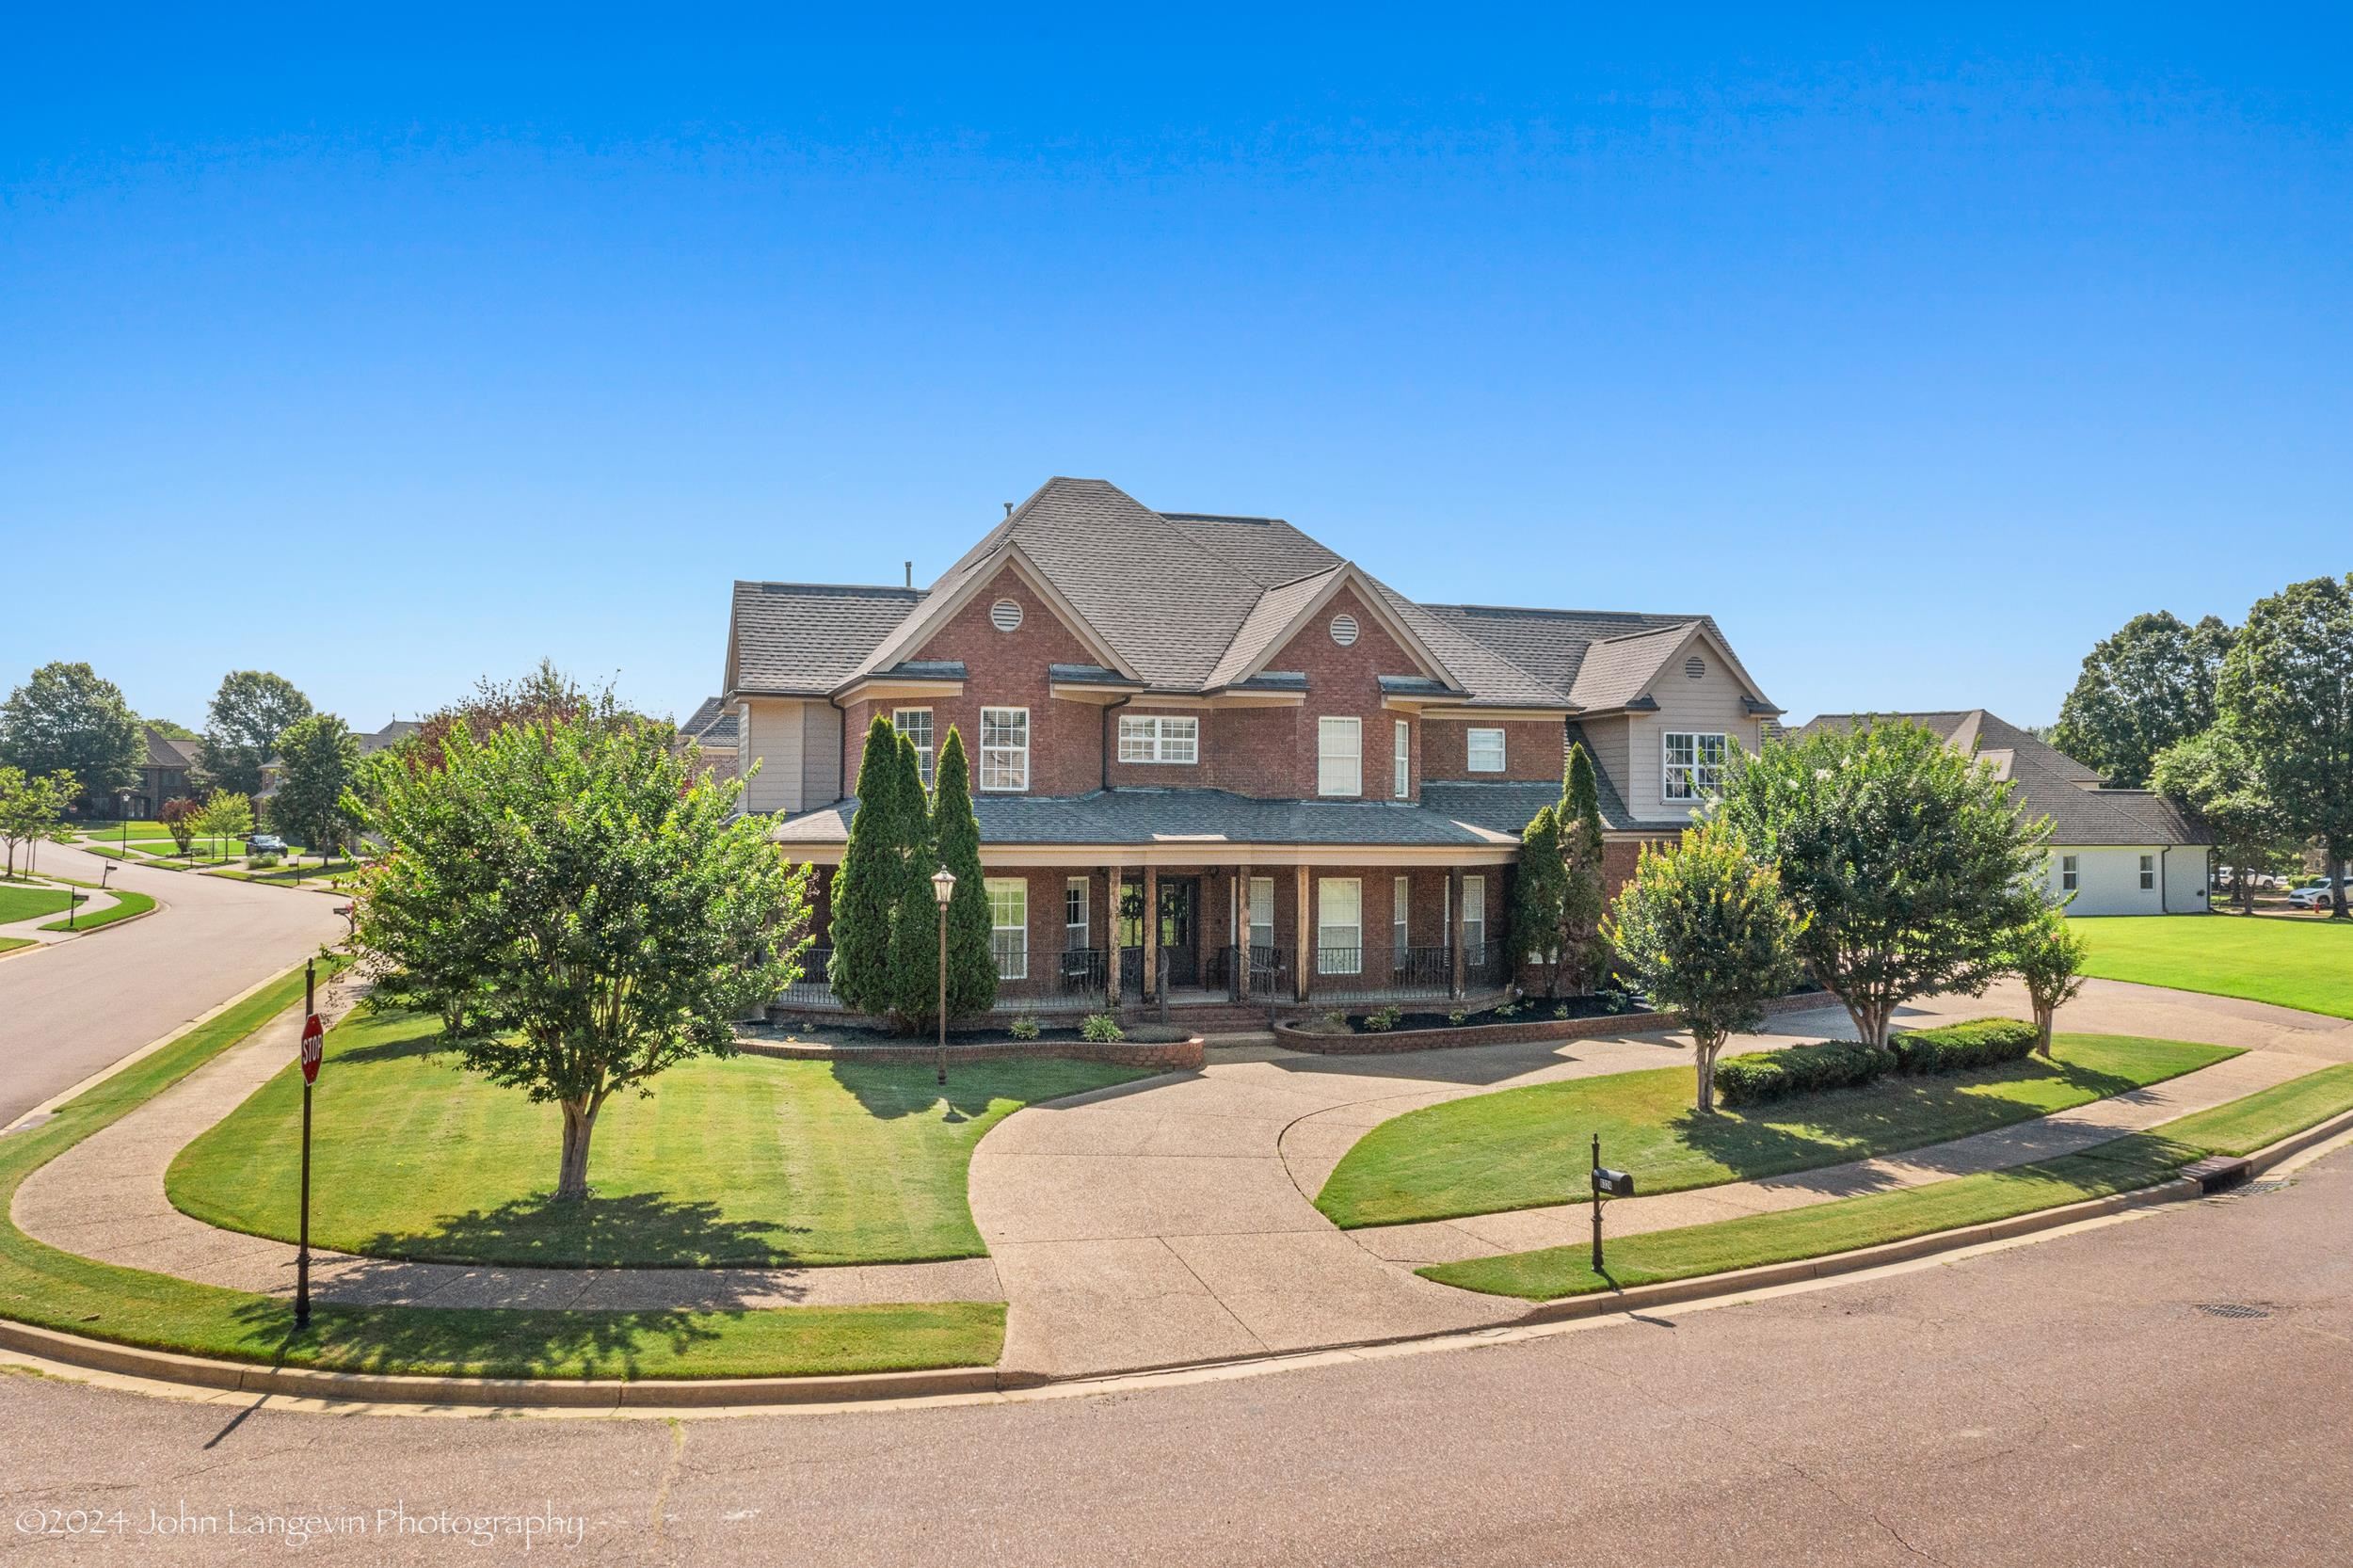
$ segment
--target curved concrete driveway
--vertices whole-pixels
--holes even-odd
[[[116,870],[110,885],[155,896],[163,907],[147,919],[0,960],[0,1128],[11,1124],[29,1109],[300,959],[345,930],[335,896],[129,865]],[[106,861],[63,845],[42,845],[39,856],[41,872],[98,882]]]
[[[1105,1091],[1015,1113],[981,1142],[970,1169],[971,1205],[1010,1304],[1004,1365],[1009,1370],[1078,1375],[1475,1328],[1518,1317],[1522,1304],[1438,1287],[1417,1276],[1395,1234],[1338,1231],[1309,1201],[1335,1162],[1369,1127],[1427,1104],[1523,1084],[1689,1062],[1678,1035],[1650,1034],[1359,1058],[1315,1057],[1271,1048],[1219,1052],[1202,1073]],[[2248,1089],[2333,1061],[2353,1060],[2353,1023],[2257,1003],[2095,981],[2063,1016],[2064,1029],[2211,1042],[2265,1055],[2213,1080],[2210,1090],[2245,1079]],[[1913,1024],[2025,1011],[2023,995],[2002,986],[1981,999],[1942,999],[1908,1012]],[[1833,1009],[1776,1018],[1772,1032],[1742,1041],[1747,1049],[1849,1033],[1844,1012]]]

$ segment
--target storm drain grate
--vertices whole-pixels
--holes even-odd
[[[2237,1320],[2265,1319],[2272,1315],[2271,1309],[2257,1304],[2228,1303],[2196,1304],[2196,1309],[2202,1313],[2217,1318]]]
[[[2282,1191],[2293,1185],[2291,1180],[2280,1178],[2252,1181],[2242,1188],[2241,1192],[2246,1194],[2260,1194]]]

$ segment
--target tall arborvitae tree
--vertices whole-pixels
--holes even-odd
[[[951,1017],[965,1017],[985,1013],[996,1003],[999,978],[991,942],[993,923],[980,857],[980,828],[971,804],[968,760],[958,731],[951,726],[938,755],[932,819],[934,847],[938,862],[957,878],[949,911],[948,952],[948,1000]]]
[[[847,1007],[866,1013],[888,1013],[893,1002],[889,968],[892,920],[904,878],[906,847],[920,803],[902,796],[896,767],[901,738],[887,716],[876,714],[867,733],[857,782],[858,801],[832,890],[829,938],[833,950],[828,976],[836,997]]]
[[[901,735],[890,763],[894,776],[893,792],[914,808],[906,814],[905,854],[898,883],[888,958],[891,1013],[909,1030],[928,1025],[938,1016],[938,909],[930,878],[938,866],[917,754],[910,741]]]
[[[1564,770],[1563,795],[1558,814],[1561,856],[1563,864],[1559,968],[1573,992],[1580,994],[1594,990],[1608,958],[1608,946],[1600,932],[1607,913],[1604,875],[1605,848],[1596,778],[1590,756],[1581,743],[1570,746]]]
[[[1521,854],[1514,879],[1512,913],[1512,952],[1514,958],[1544,965],[1546,997],[1556,996],[1558,990],[1564,874],[1557,816],[1553,806],[1543,807],[1524,830]]]

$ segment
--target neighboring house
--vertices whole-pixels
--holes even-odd
[[[679,728],[680,742],[693,742],[699,747],[703,768],[720,780],[738,776],[738,714],[719,696],[707,697]]]
[[[129,797],[126,815],[133,820],[154,820],[165,802],[190,794],[189,776],[200,757],[200,742],[175,740],[151,724],[142,727],[147,753],[140,767],[138,784]]]
[[[735,584],[722,701],[736,716],[748,809],[776,816],[775,839],[824,870],[810,974],[823,976],[826,899],[852,817],[865,728],[880,713],[915,742],[926,777],[952,725],[969,754],[1004,1006],[1077,1005],[1113,988],[1125,999],[1155,996],[1164,966],[1172,1000],[1334,999],[1494,994],[1513,977],[1504,945],[1511,871],[1525,824],[1559,795],[1565,742],[1582,739],[1598,761],[1612,881],[1629,875],[1641,844],[1682,832],[1732,746],[1754,747],[1760,722],[1777,714],[1708,617],[1417,604],[1281,520],[1151,511],[1106,482],[1054,478],[925,589],[744,582]]]
[[[420,721],[403,721],[395,719],[375,732],[354,732],[360,754],[363,758],[397,744],[422,728]],[[281,759],[274,757],[261,766],[263,786],[252,798],[257,804],[265,802],[276,794],[282,779],[284,768]]]
[[[1931,728],[1956,749],[1993,763],[1999,776],[2013,782],[2028,818],[2049,817],[2054,824],[2046,874],[2054,898],[2073,897],[2067,911],[2078,915],[2151,915],[2209,912],[2209,832],[2181,803],[2146,790],[2108,788],[2099,774],[2026,731],[1980,710],[1866,715],[1819,715],[1801,733],[1827,727],[1850,728],[1861,721],[1907,719]]]

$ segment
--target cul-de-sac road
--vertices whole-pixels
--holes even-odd
[[[153,896],[162,907],[156,914],[38,951],[21,951],[0,961],[0,1127],[118,1060],[312,952],[345,931],[335,899],[313,891],[264,887],[186,872],[127,865],[113,872],[110,886]],[[96,883],[107,862],[79,850],[55,844],[40,846],[41,871]]]

